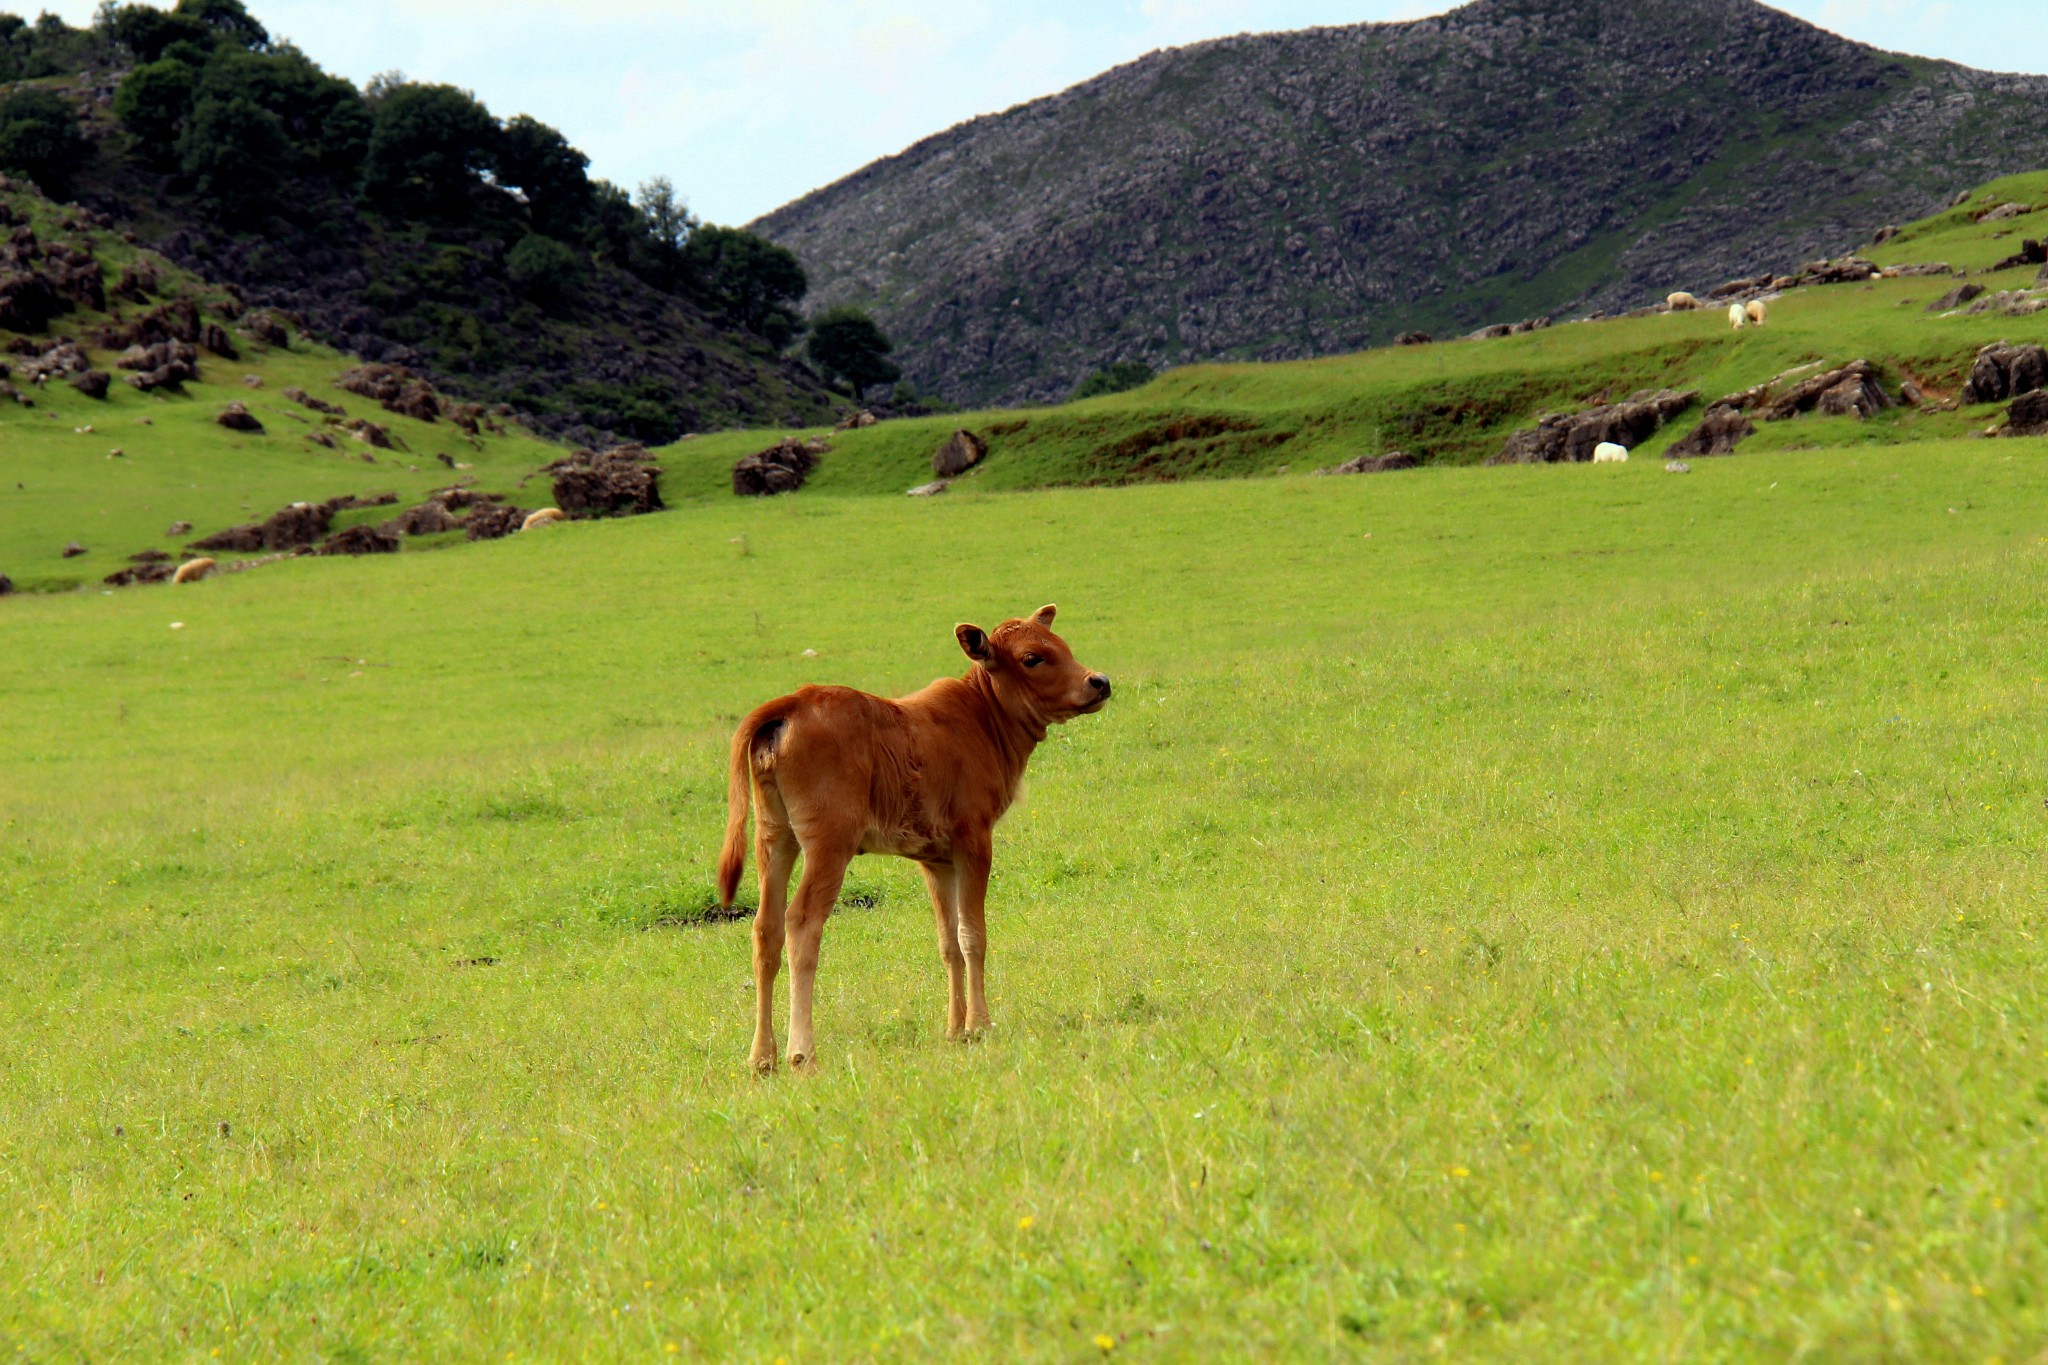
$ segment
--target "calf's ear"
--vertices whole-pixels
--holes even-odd
[[[986,632],[976,625],[962,623],[956,626],[956,638],[967,657],[979,663],[986,663],[993,657],[993,650]]]
[[[1040,608],[1034,615],[1034,619],[1042,625],[1049,626],[1054,620],[1057,614],[1057,605],[1049,604]]]

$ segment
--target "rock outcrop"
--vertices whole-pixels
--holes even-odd
[[[1618,403],[1600,405],[1575,414],[1550,414],[1540,418],[1536,427],[1511,434],[1501,452],[1487,462],[1491,465],[1591,462],[1596,446],[1611,442],[1633,450],[1700,397],[1697,391],[1664,390],[1639,392]]]
[[[2015,399],[2010,408],[2005,434],[2009,436],[2048,436],[2048,389],[2036,389]]]
[[[745,457],[735,464],[732,475],[735,494],[743,496],[764,496],[798,491],[817,466],[819,453],[799,438],[790,437],[772,447]]]
[[[1984,347],[1979,351],[1961,395],[1961,401],[1967,405],[1998,402],[2048,387],[2048,350],[2037,344],[2015,345],[2002,342]]]
[[[987,441],[972,431],[961,429],[956,431],[935,451],[931,462],[933,473],[941,479],[952,479],[981,463],[988,455]]]
[[[1336,465],[1312,471],[1317,475],[1344,475],[1382,473],[1419,468],[1423,461],[1408,452],[1394,451],[1383,455],[1373,456],[1362,455]]]
[[[1724,399],[1709,406],[1700,423],[1692,432],[1681,438],[1668,449],[1667,456],[1674,459],[1725,455],[1732,454],[1740,443],[1755,433],[1756,427],[1738,405]]]
[[[630,516],[663,510],[658,481],[661,471],[645,448],[635,444],[610,449],[601,453],[583,449],[546,467],[552,476],[555,505],[572,518]]]
[[[1796,384],[1763,404],[1759,414],[1767,421],[1785,421],[1810,412],[1863,419],[1895,405],[1883,388],[1874,365],[1860,359],[1838,369],[1824,372]]]

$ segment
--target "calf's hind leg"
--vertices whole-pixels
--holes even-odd
[[[817,844],[804,847],[804,871],[789,912],[788,945],[791,975],[789,1061],[792,1067],[803,1067],[815,1061],[813,1022],[813,990],[824,925],[836,901],[854,850],[842,846]]]
[[[758,1072],[773,1072],[776,1062],[776,1041],[773,1024],[774,985],[784,950],[787,888],[799,849],[798,841],[786,826],[775,826],[763,817],[757,821],[756,849],[760,899],[753,927],[753,963],[757,992],[756,1026],[749,1061]]]

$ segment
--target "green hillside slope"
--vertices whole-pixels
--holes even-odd
[[[1892,394],[1909,377],[1934,394],[1953,396],[1980,347],[1996,340],[2048,341],[2048,314],[1931,316],[1926,307],[1965,279],[1931,276],[1796,289],[1771,302],[1767,327],[1731,332],[1721,309],[1570,324],[1502,339],[1382,348],[1327,360],[1260,365],[1194,365],[1170,371],[1145,388],[1080,403],[893,422],[828,437],[834,445],[807,487],[822,492],[897,493],[931,479],[930,455],[952,430],[963,425],[988,437],[992,453],[967,486],[992,489],[1304,472],[1359,457],[1401,449],[1434,463],[1478,463],[1498,453],[1507,436],[1547,411],[1572,411],[1646,387],[1697,389],[1706,403],[1810,363],[1869,359],[1884,369]],[[1976,222],[1985,210],[2012,201],[2048,208],[2048,174],[2032,173],[1999,180],[1864,254],[1881,265],[1946,263],[1989,291],[2032,288],[2038,265],[1985,273],[2029,237],[2048,235],[2048,212],[2007,220]],[[1999,408],[1923,411],[1907,406],[1869,420],[1811,417],[1763,426],[1742,450],[1951,439],[1983,428]],[[726,495],[732,461],[762,446],[759,434],[732,434],[689,440],[664,452],[673,497]],[[1650,458],[1696,423],[1698,412],[1681,418],[1643,450]]]

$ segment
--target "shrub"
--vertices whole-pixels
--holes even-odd
[[[589,158],[571,145],[558,130],[522,114],[506,123],[499,141],[495,163],[498,182],[519,189],[527,200],[533,230],[558,238],[573,235],[582,227],[592,207],[593,187],[587,175]]]
[[[527,235],[509,252],[506,261],[507,272],[513,282],[522,292],[542,301],[558,301],[581,280],[583,269],[582,260],[572,248],[558,240],[536,233]]]
[[[166,12],[145,4],[128,4],[116,10],[108,27],[114,41],[134,57],[138,63],[152,63],[161,59],[170,45],[182,41],[195,43],[209,51],[216,42],[216,33],[199,19],[189,14]]]
[[[179,0],[172,17],[190,19],[204,26],[228,42],[247,50],[259,50],[269,46],[269,36],[264,26],[248,13],[239,0]]]
[[[1097,370],[1078,385],[1071,396],[1074,401],[1124,392],[1138,388],[1150,382],[1155,376],[1150,366],[1140,362],[1115,362]]]
[[[293,147],[280,119],[248,98],[208,98],[198,101],[179,140],[180,167],[193,181],[197,192],[233,218],[250,221],[271,209],[281,188],[280,172],[292,159]]]
[[[47,190],[61,190],[91,147],[78,132],[76,114],[66,101],[48,90],[30,89],[16,93],[0,104],[0,168],[26,173]]]

